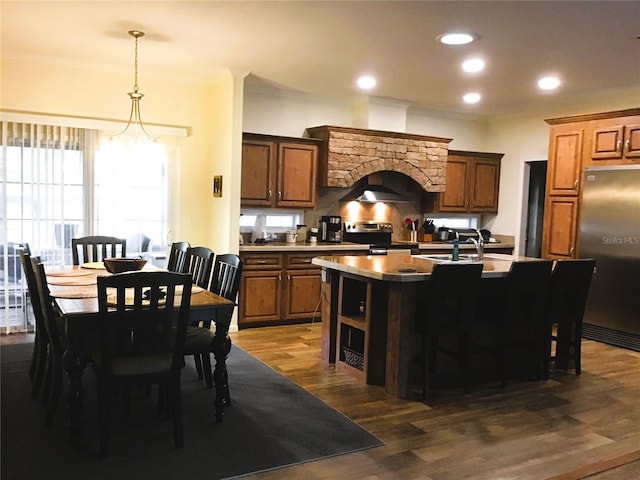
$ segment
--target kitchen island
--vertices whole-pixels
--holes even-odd
[[[321,306],[322,328],[321,357],[331,363],[335,363],[337,370],[346,371],[369,384],[383,385],[388,393],[400,398],[409,398],[411,390],[410,370],[413,350],[414,328],[419,293],[423,282],[428,280],[437,261],[429,259],[422,255],[393,254],[385,256],[328,256],[316,257],[311,261],[322,268],[322,302]],[[495,279],[507,276],[513,261],[535,259],[499,254],[484,254],[482,279]]]

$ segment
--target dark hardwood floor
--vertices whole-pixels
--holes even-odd
[[[583,341],[583,372],[581,376],[553,371],[548,382],[513,382],[503,389],[495,385],[476,386],[470,395],[464,395],[461,388],[436,391],[427,405],[418,401],[399,400],[386,395],[383,388],[365,385],[344,374],[336,373],[333,367],[320,360],[320,324],[312,324],[240,330],[231,334],[234,344],[263,361],[365,428],[385,442],[382,447],[246,477],[250,479],[329,479],[522,480],[625,480],[640,479],[640,353],[589,341]],[[1,342],[32,341],[33,335],[2,336]],[[230,388],[233,397],[233,372],[230,372]]]
[[[512,479],[597,480],[621,480],[640,479],[640,353],[589,341],[583,341],[583,371],[579,378],[572,373],[553,371],[548,382],[511,382],[505,389],[492,385],[475,387],[470,395],[465,395],[460,387],[434,393],[428,405],[417,401],[403,401],[388,396],[381,387],[367,386],[335,370],[319,358],[320,340],[320,324],[240,330],[232,334],[233,342],[286,376],[383,440],[386,446],[248,477],[258,479],[413,479],[456,480],[467,479],[500,480]],[[230,386],[233,393],[233,377],[230,371]]]

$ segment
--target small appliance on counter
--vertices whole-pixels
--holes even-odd
[[[413,254],[419,254],[419,247],[418,243],[392,241],[393,227],[391,223],[387,222],[376,222],[356,221],[354,222],[345,222],[344,227],[344,233],[343,237],[345,241],[362,244],[369,244],[369,255],[387,255],[390,250],[405,250]]]
[[[318,240],[322,242],[329,242],[338,243],[342,241],[342,216],[323,216],[320,218],[319,229],[319,234],[320,236]]]

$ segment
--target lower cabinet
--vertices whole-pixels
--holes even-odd
[[[241,328],[307,321],[320,316],[319,309],[321,285],[320,276],[320,268],[312,265],[311,260],[316,254],[281,254],[241,254],[244,263],[239,292],[239,311],[238,326]]]
[[[238,328],[244,328],[309,322],[321,319],[321,306],[320,302],[322,289],[321,268],[312,264],[312,259],[317,256],[336,255],[354,255],[366,253],[362,251],[317,251],[319,252],[253,253],[241,253],[243,268],[239,291]]]

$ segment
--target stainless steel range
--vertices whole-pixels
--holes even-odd
[[[389,250],[406,250],[414,254],[419,253],[417,243],[392,241],[393,227],[391,223],[387,222],[370,222],[358,221],[354,222],[343,222],[343,240],[350,242],[370,245],[369,255],[386,255]]]

